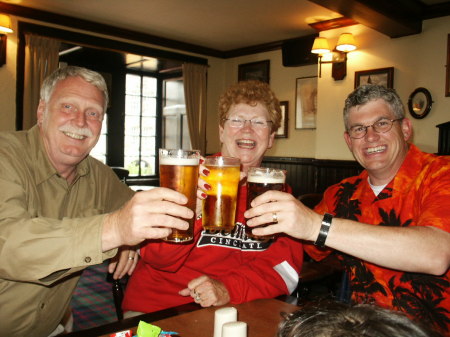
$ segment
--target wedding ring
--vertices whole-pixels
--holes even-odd
[[[128,259],[130,260],[134,260],[134,257],[129,256]]]
[[[196,292],[195,291],[194,289],[194,298],[196,302],[200,302],[201,301],[200,294]]]
[[[278,221],[277,213],[275,212],[272,213],[272,218],[273,222],[277,223]]]

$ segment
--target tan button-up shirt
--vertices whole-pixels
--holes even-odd
[[[77,166],[78,176],[71,185],[58,175],[48,159],[39,134],[39,130],[36,126],[27,131],[0,133],[0,336],[47,336],[56,328],[69,304],[74,289],[83,269],[88,266],[101,263],[106,259],[115,255],[118,249],[102,253],[101,237],[104,214],[117,209],[132,196],[133,192],[119,180],[111,169],[91,157],[86,158]]]

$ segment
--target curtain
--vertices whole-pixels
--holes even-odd
[[[205,155],[206,151],[206,104],[207,88],[206,84],[207,78],[207,66],[203,65],[184,63],[182,67],[183,72],[184,88],[186,111],[192,149],[196,149],[200,150],[202,155]]]
[[[23,122],[22,126],[24,130],[28,129],[37,123],[36,113],[39,102],[41,85],[45,77],[52,73],[58,66],[60,41],[36,35],[26,34],[25,39],[25,59],[24,82],[23,109]]]

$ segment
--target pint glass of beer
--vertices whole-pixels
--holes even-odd
[[[247,209],[251,209],[251,202],[258,196],[269,190],[285,191],[285,185],[286,171],[281,169],[268,168],[258,167],[252,167],[248,170],[247,179]],[[247,236],[255,239],[262,240],[266,240],[273,239],[274,236],[256,236],[252,234],[252,228],[246,226],[246,232]]]
[[[191,209],[195,213],[196,208],[198,177],[199,169],[200,151],[196,150],[166,149],[159,149],[160,178],[160,186],[169,188],[177,191],[185,195],[188,199],[187,207]],[[172,229],[172,233],[163,240],[173,242],[185,242],[193,239],[194,224],[195,216],[188,220],[190,227],[186,230],[180,230]]]
[[[202,215],[202,222],[204,230],[231,232],[235,226],[235,217],[237,198],[238,186],[240,178],[240,159],[231,157],[217,157],[211,156],[205,158],[205,166],[211,171],[208,176],[202,178],[213,188],[207,192],[207,197],[203,200]]]

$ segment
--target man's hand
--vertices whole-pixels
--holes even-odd
[[[167,237],[171,232],[172,228],[183,230],[188,229],[188,222],[182,219],[192,218],[194,214],[190,209],[182,205],[187,204],[187,199],[183,194],[167,188],[160,187],[145,191],[138,192],[120,209],[110,214],[106,215],[103,225],[103,234],[102,238],[103,252],[124,245],[133,246],[147,239],[159,239]]]
[[[321,223],[321,216],[304,205],[290,194],[278,191],[269,191],[259,196],[252,201],[252,208],[245,212],[244,216],[248,219],[246,223],[249,227],[253,227],[268,224],[268,226],[253,229],[252,233],[259,236],[270,235],[277,233],[285,233],[295,238],[314,241],[317,237]]]
[[[199,277],[192,280],[188,283],[188,287],[180,291],[179,294],[183,296],[189,296],[193,297],[195,302],[200,304],[203,307],[218,306],[226,304],[230,301],[229,293],[224,284],[218,280],[213,279],[205,275]]]

